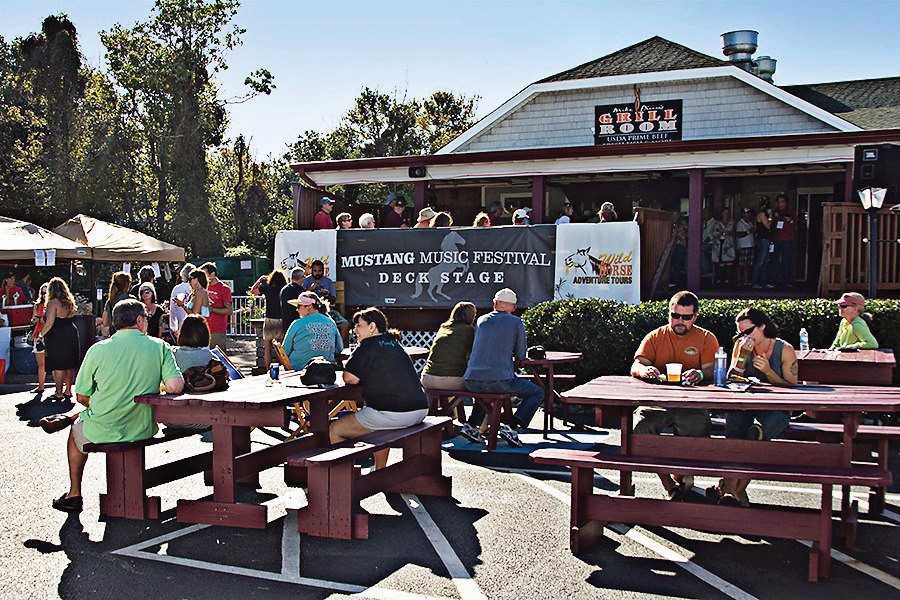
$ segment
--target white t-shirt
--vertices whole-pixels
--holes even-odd
[[[734,227],[734,230],[736,234],[740,232],[747,232],[748,235],[741,237],[736,237],[736,248],[741,249],[750,248],[754,246],[754,238],[752,233],[754,225],[752,222],[745,222],[742,218],[737,221]]]
[[[570,217],[566,215],[562,215],[555,221],[555,225],[566,224],[570,223]]]
[[[190,296],[191,290],[190,284],[186,282],[182,282],[174,287],[171,294],[169,306],[169,322],[171,331],[176,332],[180,330],[180,324],[185,318],[187,313],[185,309],[175,304],[175,299],[178,294],[184,294],[186,298]]]

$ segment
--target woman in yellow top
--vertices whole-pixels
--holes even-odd
[[[829,349],[877,349],[879,344],[872,334],[866,321],[862,317],[865,306],[865,299],[861,294],[854,292],[842,294],[840,299],[835,302],[839,307],[839,313],[842,318],[837,335]]]

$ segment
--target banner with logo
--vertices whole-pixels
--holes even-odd
[[[508,287],[518,293],[518,306],[529,307],[552,298],[556,227],[551,225],[525,227],[502,227],[490,228],[346,230],[338,232],[338,257],[337,276],[345,285],[346,304],[406,307],[451,307],[461,301],[470,301],[481,307],[490,307],[496,290]]]
[[[636,304],[640,303],[640,235],[638,223],[632,222],[597,224],[567,224],[557,226],[554,299],[573,298],[601,298]]]
[[[335,265],[337,253],[337,231],[332,229],[314,231],[300,230],[279,231],[276,235],[275,244],[274,268],[289,271],[295,267],[308,267],[315,260],[321,260],[325,266],[325,275],[334,280]]]
[[[594,128],[596,145],[607,145],[645,143],[673,141],[682,139],[682,100],[660,100],[651,102],[595,106],[595,119]]]

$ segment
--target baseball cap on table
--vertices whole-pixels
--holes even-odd
[[[865,306],[865,300],[860,294],[856,293],[845,293],[834,303],[844,306],[844,305],[861,306]]]
[[[417,222],[420,222],[432,219],[436,214],[433,209],[429,207],[424,207],[419,213],[417,220]]]
[[[493,300],[496,302],[506,302],[512,304],[517,304],[517,297],[516,293],[512,290],[508,288],[504,288],[495,293]]]
[[[523,208],[515,210],[512,217],[514,221],[515,220],[528,218],[529,214],[528,210]]]
[[[320,201],[320,206],[324,206],[325,204],[329,204],[333,205],[335,203],[331,199],[327,197],[323,197]]]

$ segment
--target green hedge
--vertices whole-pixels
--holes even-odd
[[[583,352],[585,358],[570,371],[577,374],[580,383],[602,375],[627,374],[635,351],[644,335],[653,329],[667,323],[668,301],[647,302],[636,306],[598,299],[546,301],[523,314],[529,345],[542,344],[546,349]],[[836,306],[829,300],[702,300],[697,324],[712,331],[726,351],[731,351],[731,338],[735,332],[734,317],[743,309],[752,305],[764,310],[780,328],[779,336],[798,347],[800,328],[806,327],[813,348],[826,348],[831,344],[836,334],[839,322]],[[900,350],[900,300],[877,300],[867,302],[867,309],[874,317],[871,328],[881,348],[893,348],[896,355]],[[900,369],[894,369],[894,385],[900,384]]]

